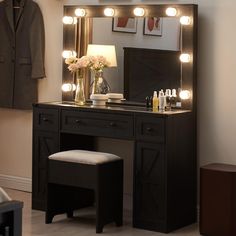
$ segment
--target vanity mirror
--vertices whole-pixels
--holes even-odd
[[[139,6],[127,5],[105,6],[64,6],[64,53],[71,55],[75,54],[79,57],[86,55],[86,50],[89,43],[96,44],[115,45],[117,54],[117,67],[105,71],[105,76],[109,83],[113,92],[117,92],[124,93],[126,99],[131,101],[144,102],[145,97],[152,95],[153,90],[167,89],[186,90],[188,95],[186,100],[182,100],[182,108],[195,110],[196,92],[197,33],[197,6],[191,4],[173,5],[145,5]],[[63,84],[73,84],[73,79],[66,66],[63,62]],[[72,91],[63,92],[63,100],[72,101],[74,92]],[[89,93],[90,75],[86,72],[86,90],[87,98]],[[159,31],[147,33],[147,31],[155,27],[161,27]],[[127,26],[129,23],[123,21],[129,21],[133,24],[131,28]],[[117,18],[121,18],[120,25],[117,25]]]

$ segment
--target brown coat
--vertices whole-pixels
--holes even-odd
[[[23,109],[31,109],[32,103],[37,101],[37,79],[45,77],[44,62],[45,39],[43,18],[40,10],[37,4],[31,0],[20,0],[20,6],[18,14],[14,21],[14,12],[12,0],[5,0],[0,3],[0,107]]]

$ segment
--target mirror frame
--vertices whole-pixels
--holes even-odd
[[[191,20],[191,25],[181,25],[181,30],[182,44],[181,50],[183,53],[187,53],[191,55],[191,61],[188,63],[181,63],[181,82],[183,90],[189,90],[191,93],[191,98],[187,100],[182,100],[182,109],[191,109],[196,115],[197,87],[197,38],[198,16],[198,6],[194,4],[168,4],[148,5],[144,5],[139,5],[68,5],[64,6],[64,16],[69,16],[76,17],[74,12],[76,8],[82,8],[86,10],[86,14],[83,18],[100,17],[106,17],[104,14],[104,9],[109,7],[115,9],[115,15],[112,17],[138,17],[133,14],[134,7],[142,7],[145,11],[145,15],[142,17],[152,16],[167,17],[166,12],[167,7],[174,7],[177,11],[177,15],[173,17],[189,16]],[[63,50],[71,50],[76,49],[75,34],[75,26],[67,25],[64,24],[63,29]],[[62,82],[67,83],[72,81],[72,77],[67,68],[63,59],[63,77]],[[73,96],[73,92],[63,92],[62,97],[62,101],[72,101]]]

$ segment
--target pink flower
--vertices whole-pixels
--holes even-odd
[[[69,65],[73,63],[76,63],[77,59],[76,57],[69,57],[71,58],[66,58],[65,61],[65,63]]]

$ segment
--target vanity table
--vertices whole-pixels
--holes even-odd
[[[45,210],[45,187],[47,172],[47,159],[50,154],[61,151],[76,149],[97,150],[96,142],[99,137],[108,138],[133,142],[133,168],[133,227],[157,231],[166,233],[195,222],[197,214],[197,162],[196,158],[197,76],[197,34],[198,10],[197,5],[189,4],[134,5],[96,5],[64,6],[64,16],[71,21],[63,25],[63,50],[79,57],[86,55],[87,44],[98,44],[115,45],[117,51],[118,69],[107,76],[114,84],[123,84],[125,88],[113,92],[121,92],[125,94],[125,98],[134,102],[144,102],[146,96],[153,94],[153,90],[172,89],[188,92],[189,97],[181,102],[181,108],[163,112],[155,112],[144,107],[127,104],[108,104],[103,107],[94,107],[89,104],[78,106],[73,103],[74,91],[63,91],[62,96],[63,102],[41,103],[33,104],[33,182],[32,209]],[[137,17],[137,32],[134,34],[114,31],[114,17],[134,17],[135,7],[143,9],[143,15]],[[151,17],[151,22],[158,17],[163,18],[163,27],[162,36],[146,35],[143,31],[145,20]],[[63,63],[63,84],[71,85],[75,82],[65,63]],[[84,77],[87,98],[89,94],[89,85],[91,77],[86,71]],[[114,16],[104,16],[106,8],[113,10]],[[188,60],[180,60],[181,56],[187,57]],[[75,16],[75,10],[83,14]],[[170,9],[172,14],[167,14]]]
[[[118,105],[108,105],[104,107],[94,107],[89,104],[82,106],[78,106],[71,102],[55,102],[51,103],[42,103],[34,104],[33,109],[33,188],[32,205],[33,209],[45,210],[45,184],[47,172],[47,159],[50,154],[60,151],[75,149],[95,150],[95,137],[102,137],[129,140],[133,140],[135,149],[133,166],[134,170],[134,178],[133,185],[134,189],[133,198],[133,225],[140,228],[159,231],[160,232],[169,232],[173,230],[192,223],[196,221],[196,178],[195,176],[196,164],[194,152],[193,127],[193,113],[189,110],[175,110],[161,113],[146,109],[146,107]]]

